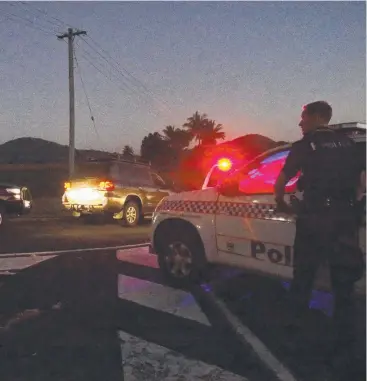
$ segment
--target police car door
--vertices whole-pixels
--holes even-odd
[[[219,194],[218,203],[218,211],[216,217],[216,235],[219,261],[232,265],[280,276],[291,279],[292,273],[291,269],[292,263],[292,249],[295,232],[295,220],[291,217],[275,213],[274,190],[274,185],[289,152],[289,147],[276,150],[261,157],[250,171],[242,170],[237,178],[240,194],[236,197],[227,197]],[[287,184],[285,200],[289,201],[296,189],[298,176]]]

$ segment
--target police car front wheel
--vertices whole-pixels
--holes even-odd
[[[160,243],[160,248],[158,252],[158,260],[159,266],[165,277],[172,281],[182,283],[188,283],[197,282],[201,279],[205,265],[203,260],[204,256],[201,247],[201,243],[191,234],[187,234],[183,237],[182,231],[179,238],[172,232],[165,237],[162,237],[162,241]]]

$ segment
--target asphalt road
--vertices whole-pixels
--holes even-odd
[[[360,298],[356,299],[356,310],[354,314],[354,318],[357,335],[357,339],[351,346],[343,348],[338,347],[338,356],[333,355],[335,335],[332,326],[332,319],[333,299],[330,293],[314,291],[310,301],[310,308],[308,314],[303,317],[302,330],[298,332],[287,331],[286,326],[289,311],[286,299],[289,287],[288,283],[249,274],[243,273],[227,279],[223,282],[217,280],[210,286],[213,292],[235,316],[259,338],[266,346],[295,376],[297,380],[328,381],[366,380],[366,301]]]
[[[156,268],[136,263],[128,258],[117,260],[115,251],[103,251],[59,255],[11,275],[4,276],[0,285],[0,360],[2,381],[66,381],[114,380],[137,381],[197,381],[201,380],[224,381],[276,381],[275,377],[247,347],[243,346],[219,315],[210,309],[196,289],[181,290],[167,285]]]
[[[57,219],[31,219],[11,220],[5,230],[0,232],[0,253],[25,252],[30,252],[73,249],[98,247],[117,246],[129,243],[147,242],[150,229],[150,221],[145,221],[143,225],[135,228],[129,228],[120,226],[117,222],[113,221],[107,224],[99,225],[86,225],[81,221],[71,218]]]
[[[46,381],[122,380],[125,373],[125,381],[162,381],[166,380],[191,381],[200,379],[234,381],[273,381],[274,376],[248,345],[239,340],[220,313],[208,303],[200,290],[208,291],[221,301],[294,375],[297,381],[365,380],[365,302],[361,301],[356,319],[360,339],[344,376],[338,369],[332,370],[325,362],[326,347],[330,341],[330,318],[317,311],[321,309],[330,314],[332,300],[330,294],[315,294],[312,301],[313,311],[305,320],[304,345],[299,346],[299,337],[287,335],[282,325],[287,315],[280,302],[286,293],[286,285],[258,277],[240,274],[226,270],[213,273],[212,281],[198,288],[180,290],[162,280],[153,258],[141,249],[126,251],[118,259],[114,250],[75,252],[53,256],[8,256],[4,253],[75,249],[118,245],[147,241],[150,224],[130,230],[113,224],[102,226],[87,226],[74,222],[48,220],[31,224],[21,221],[14,222],[0,237],[0,358],[2,381]]]

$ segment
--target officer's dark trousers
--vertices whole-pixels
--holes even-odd
[[[327,261],[330,267],[331,282],[334,294],[334,311],[333,316],[336,339],[345,343],[354,339],[353,325],[354,309],[353,294],[355,281],[360,277],[361,263],[358,251],[351,248],[358,248],[358,225],[352,213],[347,210],[343,213],[328,211],[322,214],[311,214],[300,217],[297,222],[294,249],[294,271],[290,294],[291,303],[294,314],[294,323],[302,321],[307,312],[315,275],[320,264]],[[340,244],[341,240],[347,244]]]

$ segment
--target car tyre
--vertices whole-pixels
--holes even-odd
[[[124,207],[123,220],[122,220],[124,225],[128,227],[134,227],[138,225],[140,223],[141,219],[141,212],[140,207],[138,203],[134,201],[128,201],[125,205]]]
[[[181,229],[177,225],[177,229],[169,228],[162,230],[157,238],[157,251],[159,267],[165,277],[169,282],[178,286],[187,286],[198,283],[205,278],[206,274],[207,264],[205,253],[201,240],[197,233],[190,231],[185,231],[185,228]]]

